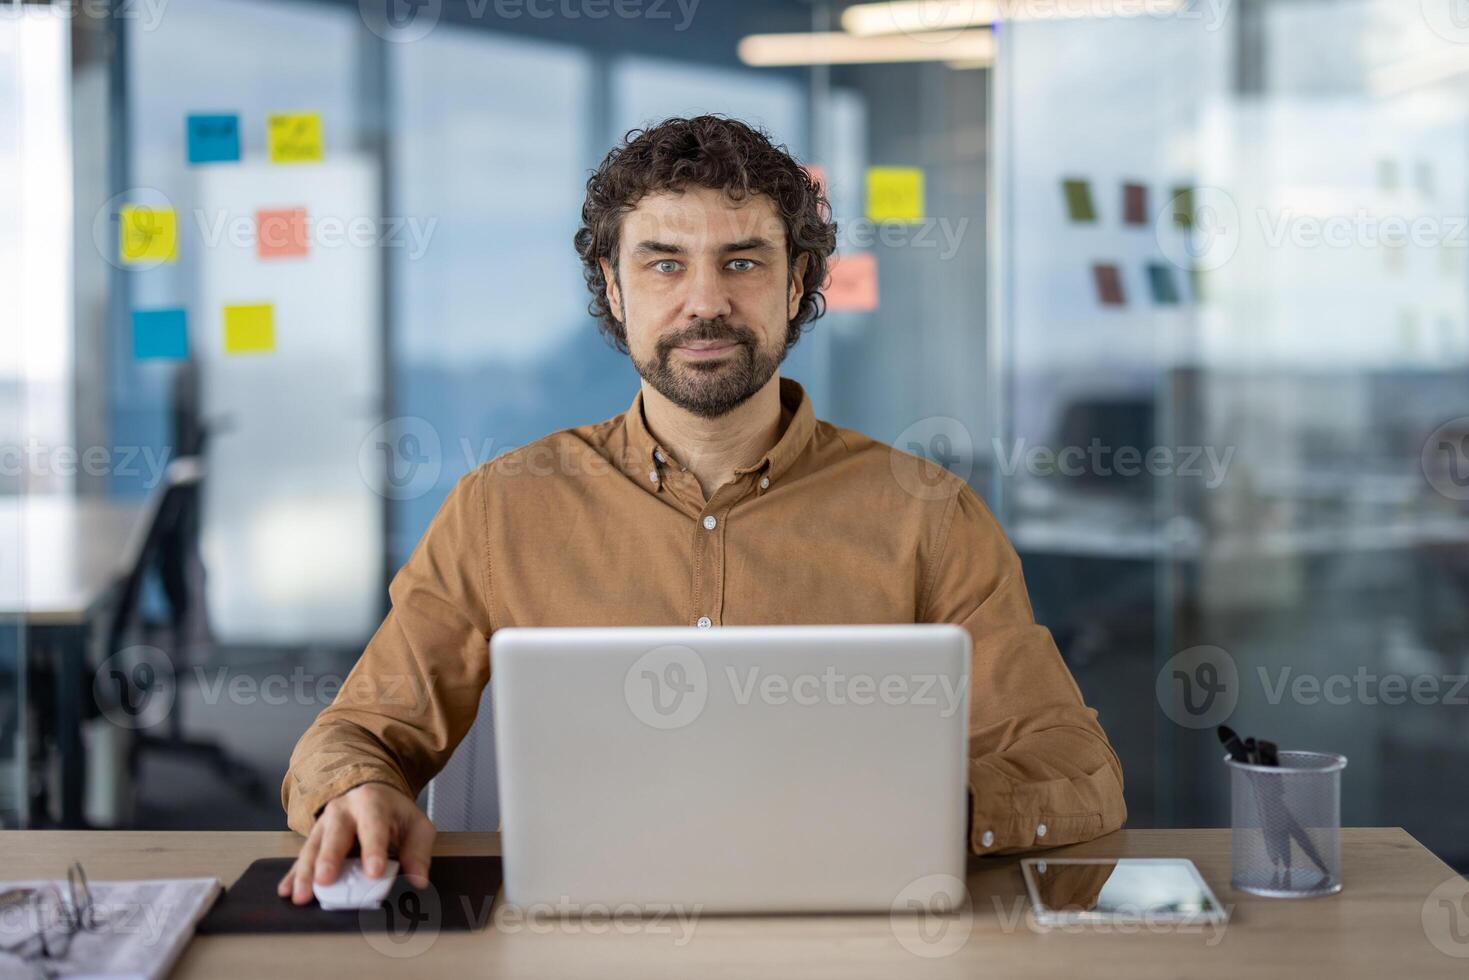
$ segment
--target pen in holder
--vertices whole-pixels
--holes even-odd
[[[1231,771],[1233,887],[1256,895],[1285,898],[1313,897],[1334,894],[1342,889],[1340,866],[1340,784],[1347,759],[1341,755],[1300,751],[1279,751],[1277,765],[1252,764],[1226,755],[1225,760]]]

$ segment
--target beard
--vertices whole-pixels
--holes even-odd
[[[652,359],[644,361],[633,355],[631,359],[640,376],[662,395],[679,407],[705,419],[721,417],[742,404],[767,384],[784,359],[786,351],[783,344],[779,354],[761,349],[756,335],[746,327],[721,320],[701,320],[686,330],[658,339]],[[700,340],[732,343],[736,348],[719,358],[704,360],[676,359],[675,349],[683,344]]]

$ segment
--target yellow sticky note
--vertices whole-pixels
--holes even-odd
[[[273,351],[275,347],[273,305],[268,304],[253,304],[249,305],[228,305],[224,307],[224,333],[225,353],[230,354],[264,353]]]
[[[323,142],[320,112],[273,114],[269,116],[267,139],[271,163],[284,164],[322,161],[323,155]]]
[[[912,223],[921,222],[924,218],[924,176],[921,169],[906,167],[873,167],[867,169],[867,217],[873,221]]]
[[[123,264],[173,262],[177,261],[177,217],[174,209],[140,206],[123,206],[119,212],[120,236],[118,251]]]

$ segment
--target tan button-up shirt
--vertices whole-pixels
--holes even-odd
[[[471,725],[491,669],[486,642],[501,627],[780,624],[956,623],[972,634],[970,769],[973,851],[993,853],[1082,841],[1120,827],[1125,819],[1121,767],[1092,709],[1086,707],[1046,628],[1035,624],[1017,555],[979,496],[964,482],[936,464],[818,419],[799,383],[781,378],[782,435],[770,452],[705,498],[698,481],[659,446],[646,425],[640,391],[626,412],[604,422],[559,431],[483,465],[459,480],[390,588],[391,610],[336,697],[299,741],[281,791],[290,826],[304,834],[327,801],[360,783],[380,780],[414,797],[444,764]]]

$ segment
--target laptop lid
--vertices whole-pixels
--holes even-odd
[[[506,628],[492,637],[493,694],[507,899],[516,905],[697,906],[706,911],[888,911],[917,880],[947,874],[951,901],[961,901],[966,847],[969,634],[955,624],[691,628]]]

